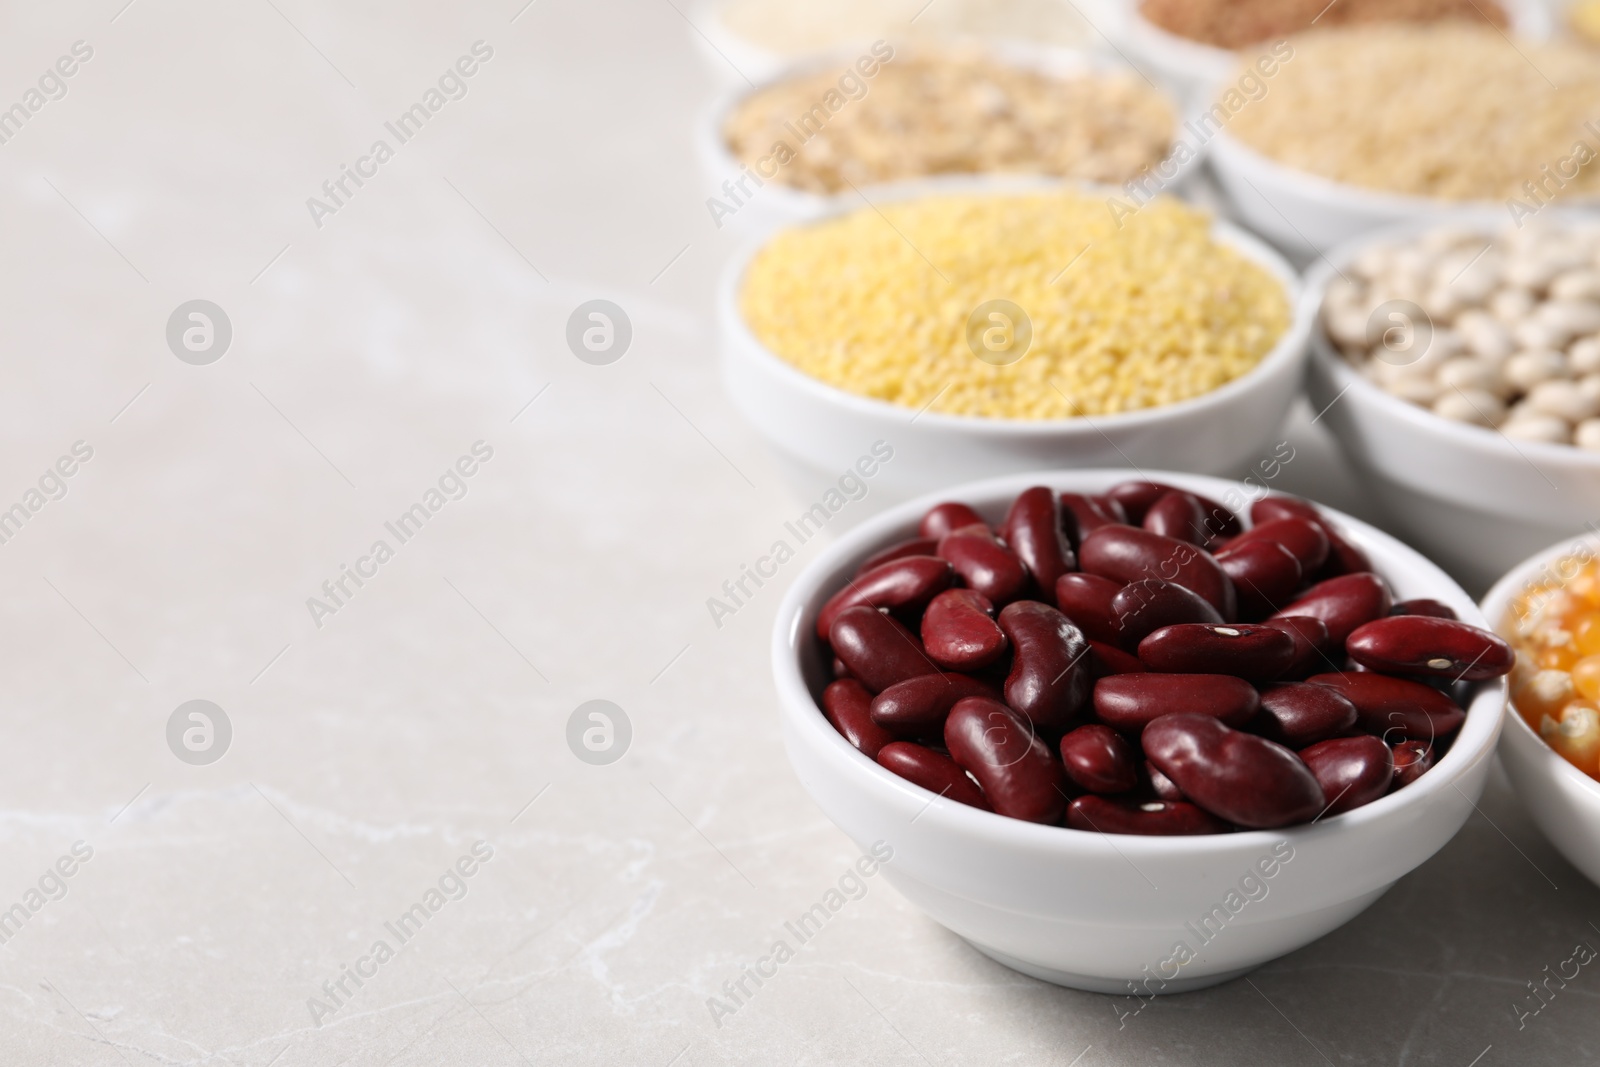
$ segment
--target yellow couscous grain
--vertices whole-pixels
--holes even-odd
[[[798,370],[843,390],[916,410],[1032,421],[1118,413],[1179,402],[1207,393],[1253,369],[1287,330],[1292,312],[1283,285],[1267,270],[1212,238],[1210,216],[1174,200],[1160,197],[1117,221],[1103,196],[1074,191],[1002,196],[940,196],[862,209],[848,215],[784,231],[754,256],[740,294],[744,318],[759,341]],[[978,358],[968,341],[968,321],[975,308],[991,300],[1009,300],[1024,311],[1032,325],[1032,343],[1019,361],[999,366]]]

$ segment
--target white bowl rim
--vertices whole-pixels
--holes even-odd
[[[1250,370],[1210,391],[1182,401],[1120,413],[1041,420],[1024,420],[923,411],[848,392],[805,373],[775,354],[752,333],[739,308],[739,294],[749,263],[781,230],[810,225],[862,209],[861,205],[840,205],[805,222],[772,224],[750,239],[725,267],[716,298],[718,320],[745,358],[754,358],[790,386],[821,400],[863,416],[907,422],[915,421],[948,432],[1022,438],[1055,436],[1067,431],[1101,434],[1111,430],[1135,430],[1178,417],[1203,414],[1209,409],[1223,407],[1287,365],[1303,361],[1313,324],[1303,300],[1300,277],[1283,255],[1257,236],[1213,213],[1211,235],[1277,278],[1289,305],[1290,324],[1274,345]],[[1122,190],[1087,183],[1018,176],[1014,178],[951,176],[876,186],[877,198],[869,203],[896,202],[934,195],[975,194],[997,196],[1055,190],[1073,190],[1094,195],[1117,195]]]
[[[1500,456],[1542,460],[1558,467],[1583,471],[1600,470],[1600,452],[1588,452],[1575,446],[1530,441],[1513,443],[1500,431],[1444,418],[1423,407],[1394,396],[1360,375],[1338,352],[1324,331],[1321,314],[1326,292],[1335,276],[1373,245],[1392,243],[1442,229],[1460,229],[1484,233],[1509,227],[1503,206],[1458,209],[1369,231],[1335,247],[1306,273],[1301,298],[1310,317],[1309,346],[1312,359],[1331,375],[1342,393],[1348,390],[1390,419],[1406,423],[1420,431],[1438,434],[1457,447],[1477,451],[1492,450]],[[1581,222],[1600,223],[1600,209],[1567,205],[1548,208],[1539,216]]]
[[[970,48],[988,53],[1003,64],[1062,77],[1115,73],[1143,77],[1137,66],[1118,56],[1092,50],[1009,39],[962,38],[936,42],[906,41],[890,42],[899,54]],[[864,44],[799,57],[772,74],[749,85],[731,87],[718,94],[696,115],[694,136],[705,159],[731,176],[741,173],[745,166],[732,154],[721,132],[725,120],[737,107],[753,94],[807,75],[850,66]],[[786,185],[775,180],[764,181],[760,196],[784,203],[791,212],[818,215],[837,205],[853,203],[850,192],[818,193]],[[957,172],[863,185],[861,190],[869,192],[925,180],[976,178],[1038,178],[1069,183],[1073,179],[1019,172]],[[1174,113],[1173,148],[1179,143],[1186,124],[1202,112],[1194,101],[1187,101],[1158,85],[1154,89]],[[1192,176],[1203,162],[1209,143],[1191,149],[1191,155],[1164,184],[1170,189]],[[1172,159],[1172,148],[1162,162]]]
[[[1493,585],[1480,602],[1480,609],[1496,632],[1509,639],[1500,629],[1500,622],[1510,607],[1512,601],[1535,577],[1557,561],[1584,548],[1592,556],[1600,559],[1600,533],[1591,532],[1564,540],[1534,554],[1511,569]],[[1558,775],[1588,791],[1593,796],[1600,799],[1600,782],[1577,768],[1551,748],[1513,707],[1508,693],[1504,717],[1511,724],[1506,728],[1518,732],[1542,753],[1539,758],[1546,773]]]
[[[938,799],[936,795],[890,772],[850,744],[831,724],[805,684],[794,639],[806,633],[823,598],[823,581],[891,542],[894,532],[907,530],[931,506],[945,500],[963,500],[980,508],[979,498],[1012,496],[1033,485],[1047,485],[1057,492],[1068,486],[1142,478],[1190,487],[1219,499],[1246,483],[1195,474],[1110,468],[1088,468],[1072,470],[1043,470],[967,483],[924,495],[884,511],[842,535],[804,568],[785,594],[774,623],[772,652],[780,715],[798,729],[809,730],[857,776],[876,782],[876,791],[901,790]],[[1273,829],[1186,836],[1110,835],[1030,822],[988,812],[957,802],[929,804],[923,809],[934,831],[985,837],[998,844],[1044,853],[1074,853],[1088,848],[1096,855],[1187,857],[1244,849],[1265,849],[1289,835],[1306,843],[1383,820],[1408,808],[1422,806],[1453,784],[1470,763],[1489,757],[1497,740],[1507,696],[1507,681],[1504,677],[1480,684],[1446,756],[1410,785],[1360,807],[1317,822]],[[1471,597],[1431,561],[1385,532],[1320,503],[1318,508],[1359,543],[1398,558],[1430,587],[1467,608],[1462,621],[1486,625]]]

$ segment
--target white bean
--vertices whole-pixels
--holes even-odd
[[[1588,419],[1578,425],[1573,436],[1573,443],[1585,450],[1600,452],[1600,419]]]
[[[1381,387],[1391,395],[1415,404],[1426,406],[1430,405],[1442,395],[1443,389],[1429,376],[1408,376],[1389,382],[1381,383]]]
[[[1366,348],[1366,338],[1367,315],[1358,308],[1330,308],[1325,308],[1323,317],[1325,330],[1330,338],[1342,348]]]
[[[1562,349],[1572,338],[1575,332],[1550,322],[1535,318],[1527,318],[1516,324],[1512,330],[1512,336],[1518,347],[1526,349]]]
[[[1509,359],[1505,364],[1503,372],[1506,380],[1516,387],[1525,391],[1544,381],[1564,376],[1566,372],[1566,359],[1560,352],[1548,349],[1535,349],[1520,352]]]
[[[1558,329],[1566,330],[1569,337],[1592,333],[1600,329],[1600,304],[1579,300],[1553,300],[1542,305],[1535,313],[1536,319]]]
[[[1593,301],[1600,300],[1600,271],[1592,269],[1580,269],[1566,272],[1556,278],[1549,287],[1552,298],[1559,300],[1580,300]]]
[[[1579,384],[1568,379],[1555,379],[1538,383],[1530,389],[1522,403],[1532,412],[1559,417],[1570,423],[1575,423],[1600,414],[1600,404],[1583,390]]]
[[[1548,251],[1518,250],[1506,267],[1506,280],[1517,286],[1534,290],[1542,290],[1566,267],[1562,260]]]
[[[1579,374],[1592,374],[1600,371],[1600,336],[1593,336],[1580,339],[1570,346],[1567,353],[1572,371]]]
[[[1488,426],[1495,425],[1505,417],[1505,405],[1500,399],[1492,394],[1478,390],[1461,390],[1451,389],[1440,396],[1432,406],[1433,413],[1455,421]]]
[[[1555,444],[1571,443],[1572,427],[1566,420],[1550,415],[1527,413],[1508,418],[1499,427],[1500,432],[1512,439]]]
[[[1527,316],[1533,311],[1536,302],[1532,294],[1525,289],[1513,288],[1504,288],[1493,293],[1488,299],[1487,305],[1491,313],[1502,322],[1512,326]]]
[[[1498,366],[1476,357],[1464,356],[1450,359],[1442,364],[1435,373],[1436,380],[1440,386],[1448,388],[1475,389],[1496,393],[1501,390],[1502,379]]]
[[[1503,360],[1513,352],[1514,348],[1510,334],[1504,325],[1489,314],[1477,311],[1464,312],[1456,319],[1455,326],[1468,350],[1481,357],[1497,361]]]

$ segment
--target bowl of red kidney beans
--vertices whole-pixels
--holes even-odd
[[[1461,589],[1439,569],[1393,538],[1325,507],[1233,482],[1188,475],[1077,470],[968,485],[901,506],[849,533],[806,569],[781,609],[773,652],[791,760],[822,809],[860,844],[884,839],[897,850],[888,878],[931,915],[1001,962],[1060,984],[1146,996],[1219,982],[1309,941],[1347,920],[1447,841],[1470,813],[1488,772],[1513,655]]]

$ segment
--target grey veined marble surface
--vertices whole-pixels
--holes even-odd
[[[1002,969],[912,909],[806,799],[781,752],[766,647],[778,597],[821,538],[715,626],[705,606],[819,489],[783,471],[719,390],[709,309],[716,275],[736,243],[711,223],[690,149],[691,119],[715,88],[682,13],[666,0],[352,4],[97,2],[8,6],[0,94],[30,116],[1,146],[0,505],[27,511],[0,550],[0,1059],[9,1064],[899,1064],[1574,1064],[1600,1057],[1600,968],[1570,963],[1579,944],[1600,944],[1600,894],[1554,854],[1498,779],[1459,836],[1356,920],[1316,944],[1223,987],[1149,1003],[1061,990]],[[1299,449],[1284,486],[1363,512],[1362,495],[1302,411],[1285,431]],[[623,359],[579,360],[564,342],[575,310],[597,299],[624,309],[632,329]],[[828,920],[789,928],[833,893]],[[1578,968],[1548,999],[1529,985]],[[728,993],[757,961],[773,976]]]

